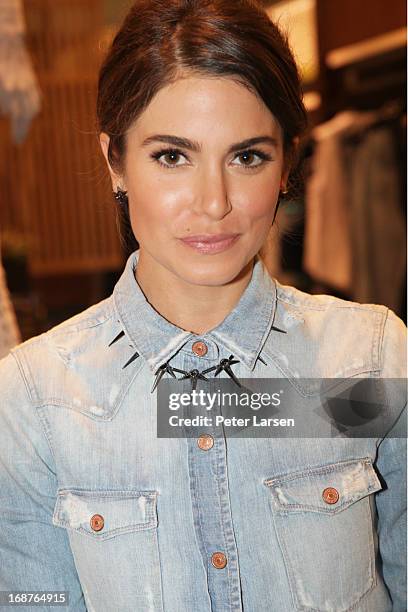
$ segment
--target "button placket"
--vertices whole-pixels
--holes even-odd
[[[188,458],[193,514],[197,540],[204,564],[208,569],[207,580],[212,606],[216,609],[227,606],[235,612],[242,612],[242,606],[237,548],[232,523],[227,471],[225,434],[219,432],[214,423],[215,416],[221,413],[217,401],[209,414],[213,419],[213,424],[198,431],[196,429],[193,436],[187,436],[188,450]],[[205,372],[206,368],[199,365],[199,357],[194,355],[190,347],[190,352],[185,357],[183,367],[187,370],[199,368]],[[211,367],[211,372],[215,372],[220,360],[219,354],[214,355],[213,345],[209,343],[206,358],[207,363],[216,365]],[[210,382],[204,385],[205,390],[211,391],[217,387],[216,379],[212,385],[212,376]],[[183,416],[193,416],[196,412],[185,409]],[[221,571],[227,566],[228,570]]]

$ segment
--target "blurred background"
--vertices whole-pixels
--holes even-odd
[[[118,238],[115,206],[95,126],[96,80],[100,63],[131,0],[0,0],[0,241],[2,261],[0,268],[0,358],[13,344],[36,335],[109,295],[122,270],[127,255]],[[301,146],[300,160],[305,186],[294,199],[282,202],[277,223],[263,253],[270,272],[283,284],[290,284],[310,293],[327,293],[360,302],[386,304],[406,321],[406,0],[287,0],[264,3],[269,14],[287,34],[301,70],[310,127]]]

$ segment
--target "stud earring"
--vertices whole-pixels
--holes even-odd
[[[127,205],[128,203],[127,191],[122,190],[118,187],[116,192],[114,191],[113,193],[116,200],[122,205]]]

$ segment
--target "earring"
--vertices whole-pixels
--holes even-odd
[[[118,187],[116,192],[114,191],[113,193],[116,200],[122,205],[127,205],[128,203],[127,191],[122,190]]]
[[[282,195],[286,195],[288,192],[289,191],[285,185],[285,189],[281,189],[280,192]]]

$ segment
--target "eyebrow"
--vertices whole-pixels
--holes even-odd
[[[160,142],[170,144],[179,147],[184,148],[197,153],[201,151],[201,147],[199,143],[195,141],[192,141],[186,138],[171,135],[159,134],[158,134],[147,137],[142,143],[143,147],[155,142]],[[257,144],[266,143],[276,147],[278,146],[278,140],[268,135],[261,136],[250,138],[233,144],[229,147],[228,152],[229,153],[248,148]]]

